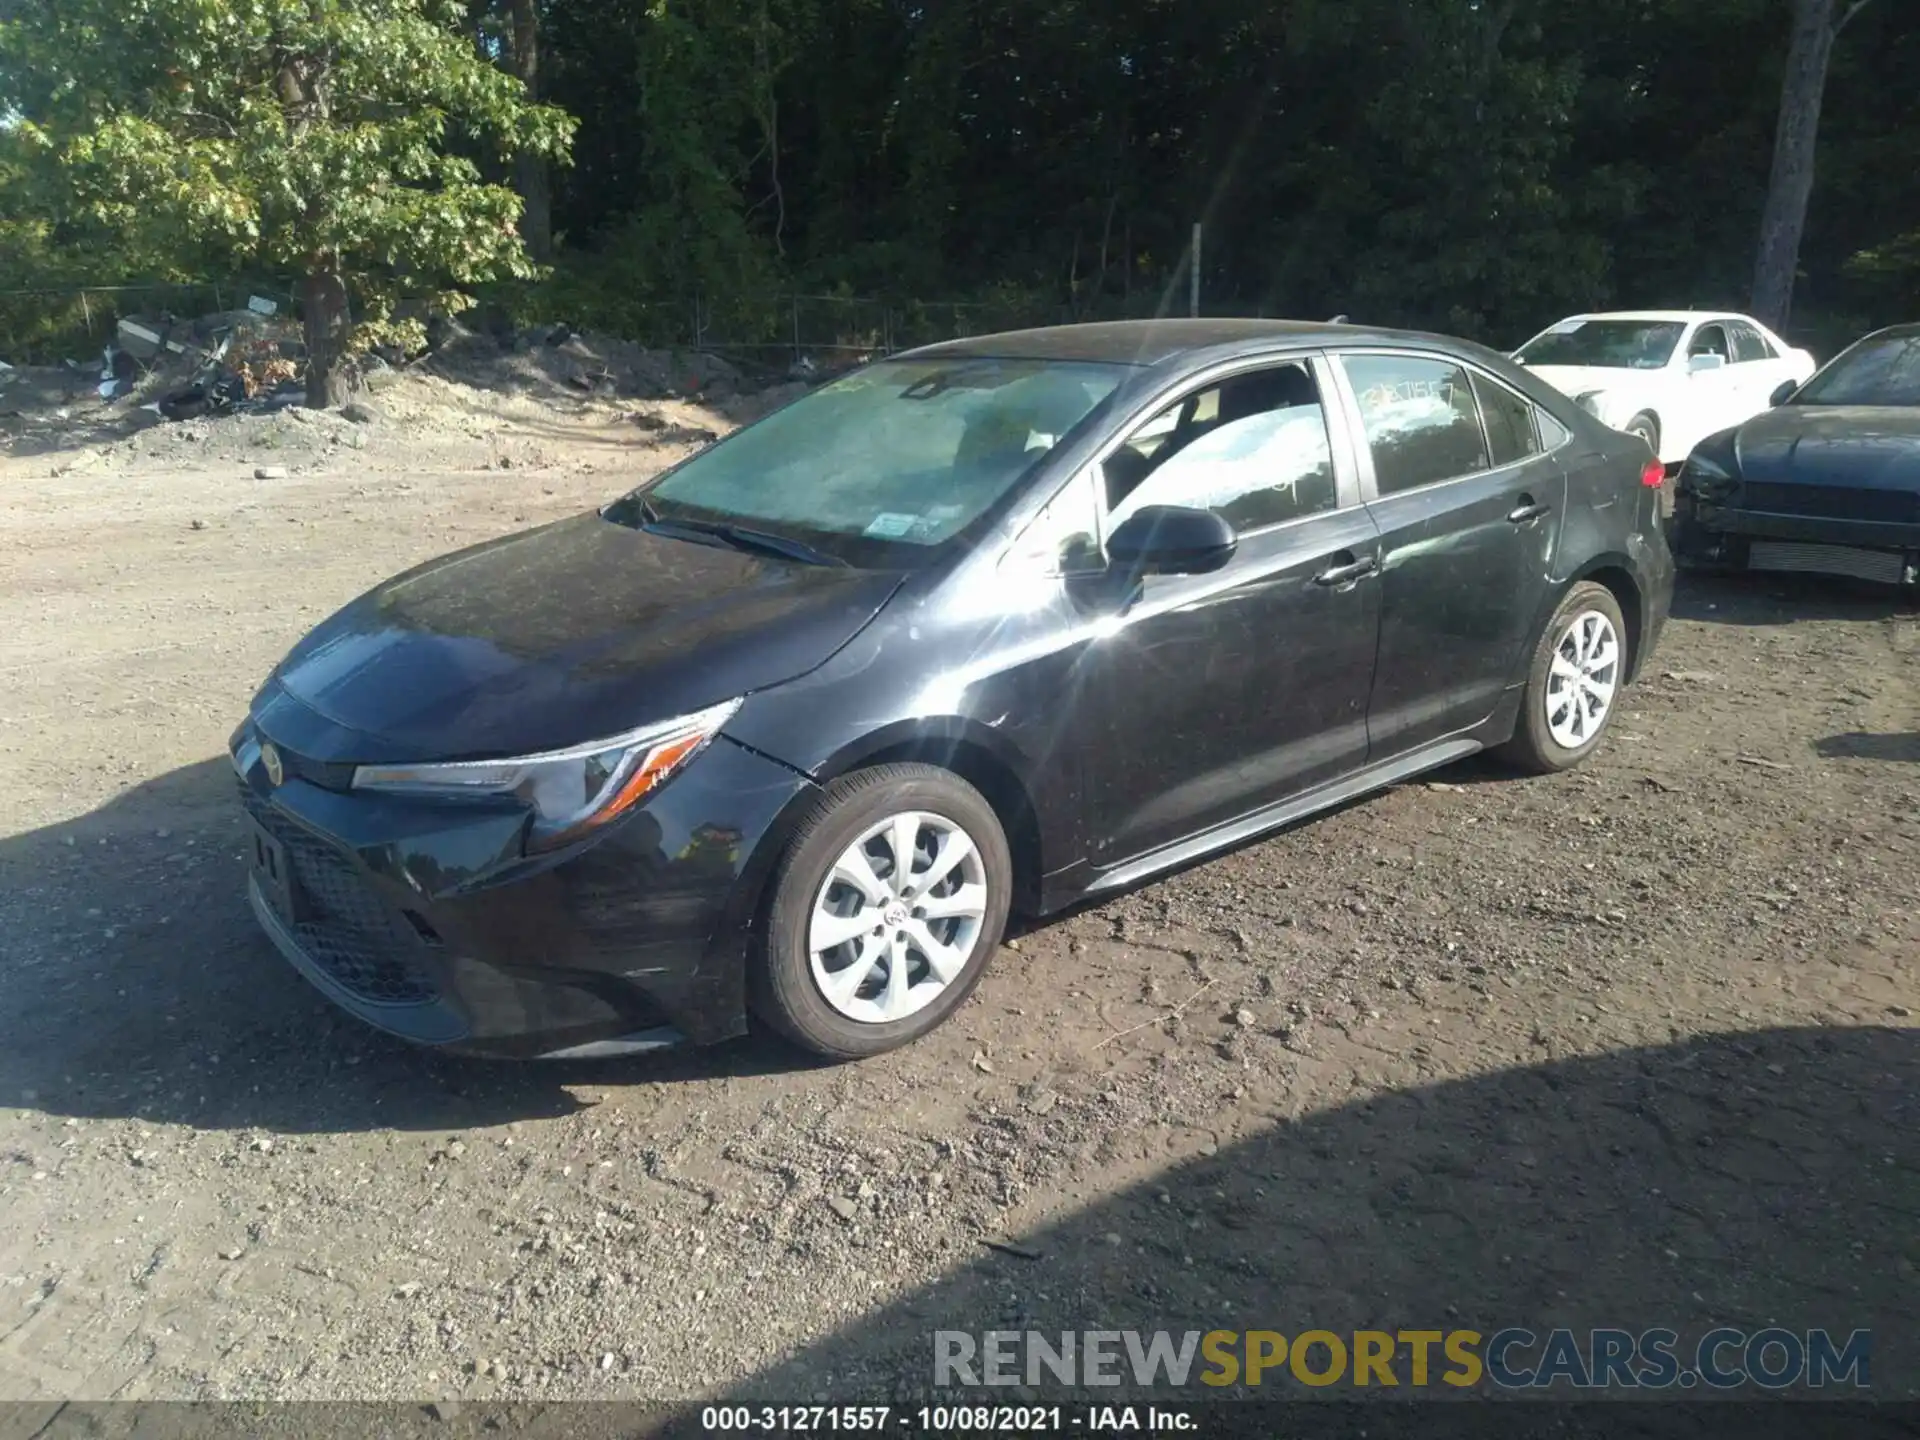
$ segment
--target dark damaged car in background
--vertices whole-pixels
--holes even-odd
[[[1883,329],[1855,342],[1798,388],[1782,387],[1771,410],[1701,442],[1688,458],[1675,484],[1674,549],[1682,563],[1703,568],[1824,574],[1910,587],[1920,580],[1920,324]]]
[[[1657,461],[1495,352],[1426,335],[1271,321],[1166,321],[1068,327],[954,341],[872,364],[711,445],[606,508],[440,558],[379,586],[315,628],[269,676],[230,746],[251,828],[249,896],[265,932],[315,987],[369,1023],[422,1044],[514,1057],[593,1057],[742,1034],[751,1013],[804,1047],[841,1059],[874,1054],[919,1037],[958,1008],[996,950],[1011,908],[1038,916],[1133,883],[1486,747],[1537,773],[1575,766],[1594,750],[1660,633],[1672,594]]]

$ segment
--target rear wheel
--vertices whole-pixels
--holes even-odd
[[[950,772],[922,764],[895,764],[857,772],[829,784],[817,808],[801,823],[776,873],[763,942],[751,975],[751,1001],[759,1017],[808,1050],[834,1058],[858,1058],[894,1049],[934,1029],[966,999],[1001,940],[1013,885],[1009,846],[994,811],[978,791]]]
[[[1613,716],[1625,678],[1628,655],[1625,624],[1617,599],[1605,586],[1583,580],[1570,588],[1537,641],[1515,733],[1499,754],[1521,768],[1538,774],[1567,770],[1583,761],[1597,746]]]
[[[1624,428],[1625,432],[1640,437],[1648,446],[1651,452],[1657,457],[1659,453],[1660,433],[1657,418],[1646,412],[1641,412],[1628,421]]]

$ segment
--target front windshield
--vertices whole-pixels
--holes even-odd
[[[642,500],[658,521],[739,526],[793,538],[856,564],[914,563],[915,555],[952,540],[1003,498],[1122,382],[1130,367],[1118,364],[962,357],[878,362],[814,392],[707,449],[608,512],[609,518],[637,524]]]
[[[1792,404],[1879,406],[1920,406],[1920,334],[1865,339],[1833,360],[1792,397]]]
[[[1526,344],[1515,357],[1523,364],[1638,369],[1662,369],[1669,363],[1686,327],[1680,322],[1601,319],[1563,321]]]

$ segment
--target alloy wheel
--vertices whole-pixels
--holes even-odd
[[[1591,742],[1605,723],[1618,688],[1621,645],[1612,620],[1598,610],[1586,610],[1573,617],[1555,640],[1544,699],[1546,725],[1554,742],[1565,750],[1579,750]]]
[[[962,976],[976,948],[988,907],[986,873],[979,847],[961,826],[941,815],[916,810],[889,816],[865,830],[837,859],[818,892],[811,913],[807,946],[812,977],[822,996],[839,1013],[860,1023],[879,1024],[901,1020],[922,1010]]]

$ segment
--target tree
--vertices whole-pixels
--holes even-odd
[[[1789,318],[1801,244],[1813,182],[1818,132],[1829,65],[1835,40],[1842,29],[1872,1],[1852,0],[1842,8],[1840,0],[1796,0],[1794,22],[1783,82],[1768,195],[1761,225],[1751,304],[1755,317],[1779,331]]]
[[[457,286],[533,272],[517,229],[521,202],[511,189],[483,181],[472,148],[491,143],[504,159],[523,153],[562,157],[571,138],[571,122],[561,111],[531,103],[518,80],[487,63],[462,36],[463,12],[456,0],[65,0],[0,9],[0,111],[16,111],[23,136],[52,154],[93,217],[207,258],[295,273],[301,281],[308,356],[308,405],[329,405],[342,356],[380,331],[403,290],[458,308]],[[348,314],[354,295],[363,303],[357,326]]]
[[[551,259],[552,239],[550,176],[547,156],[533,147],[522,147],[515,159],[515,187],[523,202],[521,233],[534,260],[543,264]],[[529,100],[541,99],[540,23],[537,0],[511,0],[510,54],[513,74],[519,79]]]

